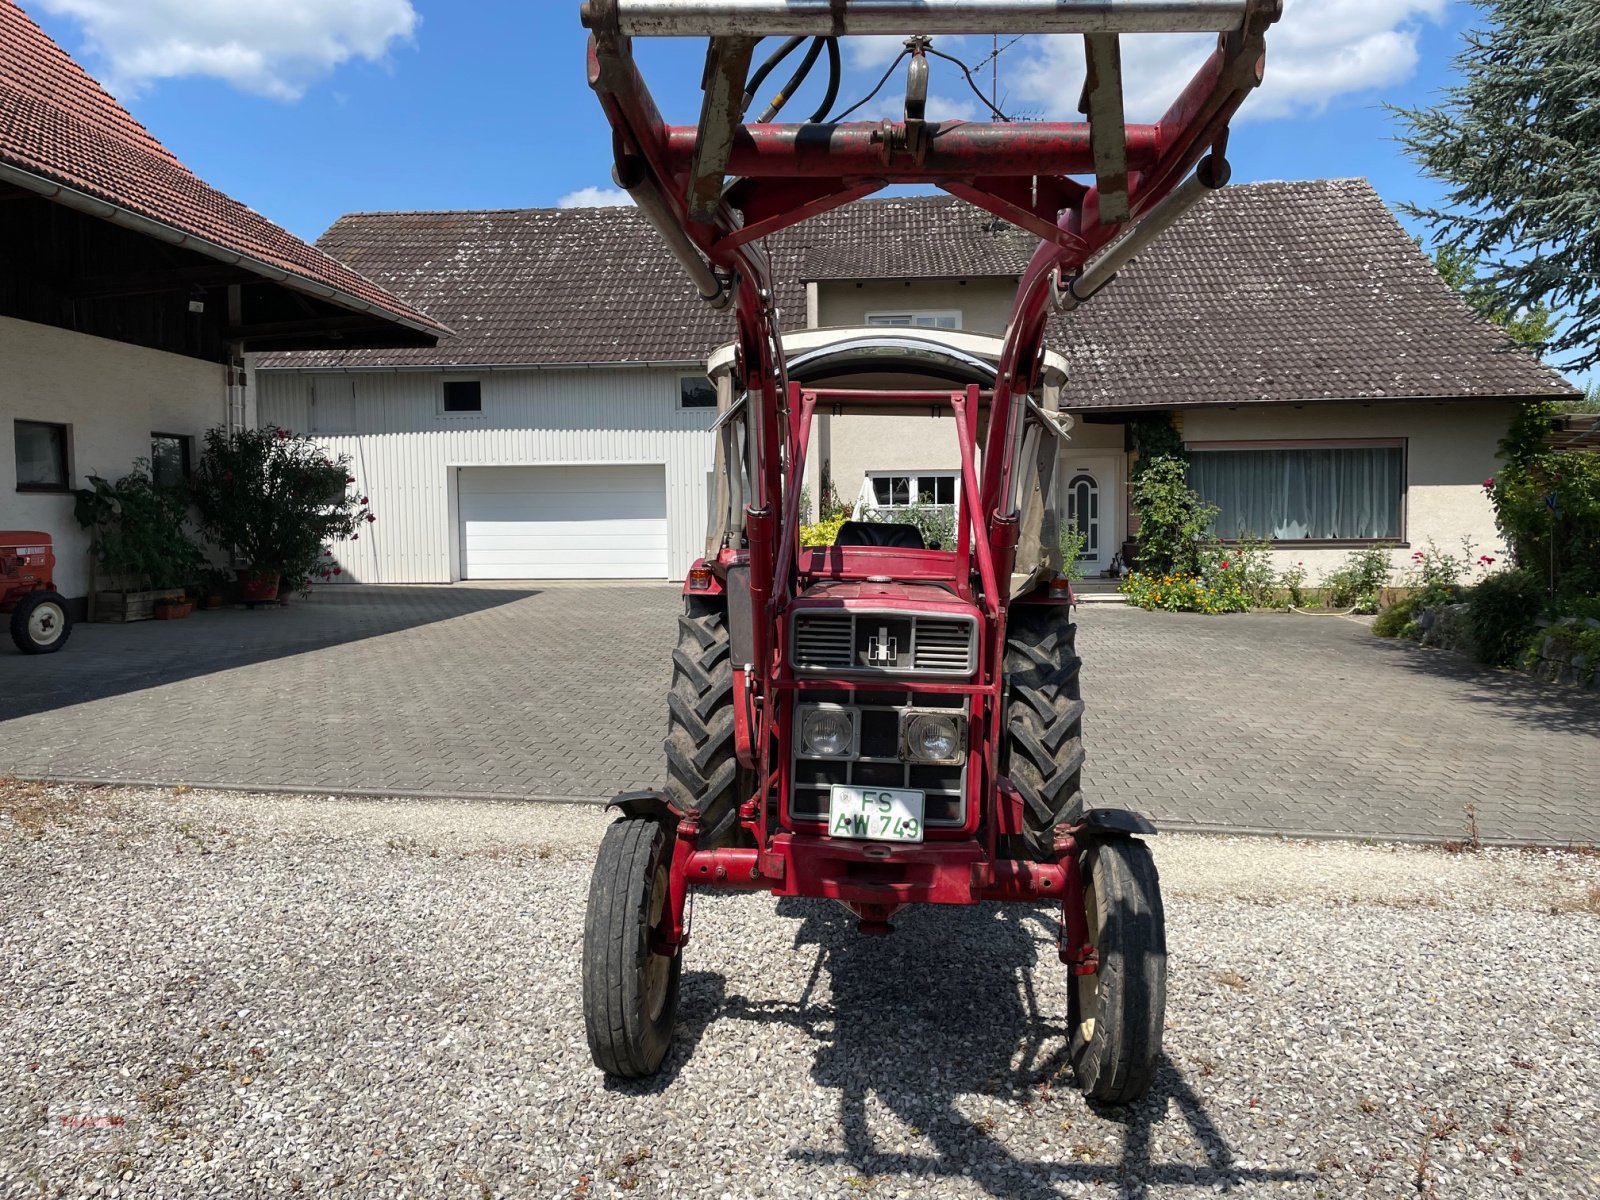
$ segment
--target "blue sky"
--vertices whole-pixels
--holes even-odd
[[[608,129],[584,80],[584,33],[578,22],[578,0],[272,0],[142,0],[138,5],[93,0],[20,0],[25,8],[196,173],[310,241],[346,211],[549,206],[610,188]],[[1365,175],[1391,205],[1438,200],[1438,186],[1420,176],[1395,143],[1396,125],[1381,103],[1425,104],[1452,80],[1450,62],[1473,9],[1461,0],[1287,0],[1285,18],[1269,39],[1268,83],[1235,126],[1230,155],[1237,181]],[[1037,116],[1072,116],[1081,77],[1076,41],[1029,39],[1001,57],[1003,106]],[[1131,117],[1151,119],[1189,76],[1204,48],[1182,39],[1124,39]],[[703,43],[653,43],[640,52],[652,86],[669,120],[694,120]],[[886,40],[848,43],[846,95],[852,101],[866,91],[898,46]],[[973,102],[954,70],[934,62],[932,115],[976,116]],[[990,52],[989,38],[937,43],[973,62]]]

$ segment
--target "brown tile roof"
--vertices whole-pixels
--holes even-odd
[[[656,233],[630,207],[344,215],[319,239],[318,245],[444,321],[456,332],[432,349],[311,352],[261,358],[262,365],[330,366],[462,364],[483,365],[539,365],[561,363],[694,362],[732,337],[732,317],[706,307]]]
[[[1051,341],[1072,363],[1070,394],[1077,407],[1299,400],[1498,397],[1572,394],[1574,390],[1559,374],[1516,347],[1501,330],[1478,317],[1442,279],[1365,179],[1340,179],[1233,186],[1211,196],[1135,260],[1097,298],[1052,325]]]
[[[443,332],[428,316],[199,179],[162,145],[11,0],[0,0],[0,180],[47,193],[56,184],[188,237],[188,247],[214,258],[242,256],[245,269],[287,274],[279,283],[357,311],[375,311],[379,317],[428,332]]]
[[[1077,407],[1123,407],[1224,402],[1571,394],[1561,377],[1514,348],[1444,284],[1365,180],[1239,185],[1213,197],[1131,265],[1095,300],[1052,326],[1050,343],[1072,362],[1071,401]],[[352,214],[338,220],[318,244],[449,324],[458,334],[430,350],[315,352],[263,358],[264,367],[694,362],[731,337],[731,319],[704,306],[654,233],[632,209],[615,208],[447,213]],[[804,323],[804,280],[1014,276],[1029,258],[1034,240],[949,197],[929,196],[865,201],[824,215],[770,239],[779,300],[789,328]]]

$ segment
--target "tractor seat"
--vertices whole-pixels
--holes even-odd
[[[853,521],[843,522],[836,535],[834,545],[841,546],[927,549],[922,532],[916,525],[908,523]]]

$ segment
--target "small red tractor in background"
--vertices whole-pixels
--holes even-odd
[[[1227,179],[1228,121],[1263,76],[1266,32],[1281,14],[1280,0],[588,0],[589,78],[613,129],[615,175],[712,307],[731,312],[735,341],[708,364],[718,399],[716,472],[706,556],[689,572],[672,669],[664,788],[619,796],[593,872],[584,939],[583,1006],[593,1061],[612,1076],[641,1077],[657,1071],[672,1040],[693,887],[837,899],[856,913],[863,934],[888,934],[892,915],[906,904],[1060,904],[1059,956],[1069,972],[1070,1055],[1081,1089],[1101,1103],[1130,1102],[1150,1088],[1159,1059],[1166,990],[1165,924],[1157,874],[1139,815],[1087,806],[1081,789],[1082,715],[1071,590],[1061,572],[1055,469],[1070,422],[1061,412],[1067,364],[1043,345],[1049,315],[1087,302],[1137,252]],[[764,237],[893,184],[932,184],[1042,239],[1017,288],[1004,337],[880,327],[784,333]],[[846,522],[831,547],[801,546],[802,493],[815,416],[940,414],[960,465],[953,497],[923,496],[954,511],[954,530],[932,547],[916,525]],[[933,35],[1080,34],[1086,59],[1078,122],[985,123],[926,119]],[[1214,32],[1216,47],[1156,124],[1125,122],[1119,38],[1129,34]],[[849,120],[831,115],[841,82],[841,36],[907,34],[904,120]],[[632,45],[640,37],[709,38],[698,126],[667,126],[638,73]],[[819,109],[803,123],[773,122],[827,51],[828,83]],[[810,38],[796,71],[756,122],[744,115],[768,74]],[[787,39],[751,73],[754,51],[767,36]]]
[[[44,654],[59,650],[67,642],[71,627],[65,600],[55,589],[54,578],[55,558],[52,539],[46,534],[34,531],[0,531],[0,614],[9,614],[11,637],[18,649],[24,654]]]

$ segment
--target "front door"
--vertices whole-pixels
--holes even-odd
[[[1069,453],[1062,458],[1062,497],[1061,510],[1064,523],[1082,530],[1084,540],[1079,559],[1085,578],[1097,577],[1106,570],[1120,547],[1115,500],[1117,480],[1117,463],[1115,457],[1074,455]]]

